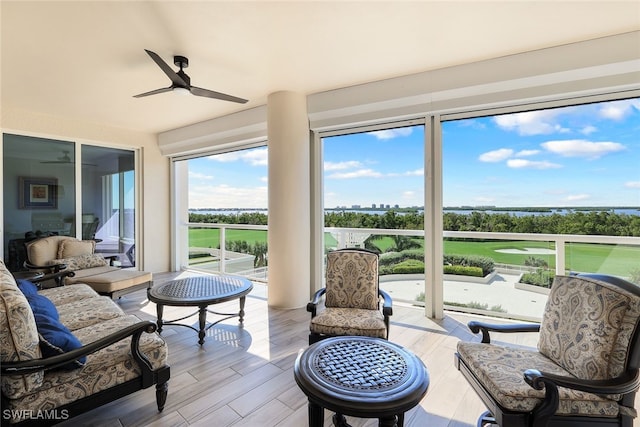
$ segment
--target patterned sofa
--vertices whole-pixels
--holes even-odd
[[[162,411],[166,400],[170,370],[167,364],[167,345],[155,331],[155,324],[124,313],[122,309],[108,297],[99,295],[87,285],[79,284],[39,290],[30,282],[16,281],[0,260],[0,362],[1,410],[0,417],[2,425],[42,425],[61,421],[92,409],[138,390],[156,385],[157,410]]]

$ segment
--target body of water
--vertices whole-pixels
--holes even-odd
[[[445,209],[443,213],[453,213],[467,215],[473,212],[482,212],[490,214],[508,214],[516,216],[539,215],[546,215],[559,214],[564,215],[569,213],[580,212],[586,213],[593,212],[609,212],[617,214],[634,215],[640,215],[640,208],[595,208],[591,209],[551,208],[547,211],[529,211],[509,210],[499,209],[495,210],[489,209]],[[238,215],[244,213],[259,213],[268,214],[268,209],[222,209],[220,210],[189,210],[190,213],[221,215]],[[332,212],[337,213],[341,212],[360,213],[372,215],[383,215],[389,210],[369,209],[326,209],[325,212]],[[403,215],[408,212],[403,211],[397,211],[397,215]],[[424,211],[421,209],[416,212],[421,215]]]

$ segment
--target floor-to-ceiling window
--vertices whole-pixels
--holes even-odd
[[[186,205],[188,212],[188,222],[193,224],[188,228],[188,254],[183,264],[189,268],[243,275],[258,280],[265,280],[267,276],[267,206],[267,148],[263,146],[250,148],[198,157],[179,161],[186,163],[186,170],[188,186]]]
[[[425,135],[424,126],[415,122],[387,125],[322,135],[323,176],[324,234],[324,251],[348,247],[365,248],[379,253],[380,286],[389,292],[395,300],[423,301],[425,293],[424,284],[424,183]]]
[[[581,272],[612,274],[640,283],[640,246],[626,244],[625,238],[640,235],[640,98],[546,108],[531,109],[449,120],[442,123],[443,179],[443,218],[445,263],[450,265],[444,289],[445,305],[513,317],[541,317],[554,275]]]

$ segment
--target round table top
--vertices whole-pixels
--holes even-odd
[[[219,276],[195,276],[182,279],[174,280],[152,287],[148,292],[149,299],[154,302],[167,305],[176,305],[191,306],[203,304],[213,304],[232,300],[247,295],[253,288],[252,282],[243,277],[235,276],[221,275]]]
[[[309,398],[324,407],[348,415],[368,417],[372,415],[376,417],[402,413],[419,403],[426,393],[429,385],[429,375],[424,363],[415,355],[403,347],[391,342],[377,338],[347,336],[324,339],[312,345],[298,355],[294,368],[294,375],[297,383]]]

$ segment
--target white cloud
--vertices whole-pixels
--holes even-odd
[[[566,200],[570,202],[580,201],[585,200],[587,200],[591,198],[591,195],[587,194],[577,194],[575,195],[571,195],[567,196]]]
[[[494,121],[500,128],[511,131],[515,131],[520,135],[534,135],[540,134],[563,133],[569,130],[560,125],[556,120],[559,115],[567,112],[567,109],[550,109],[546,110],[533,111],[502,115],[494,117]]]
[[[624,187],[634,189],[640,189],[640,181],[629,181],[624,184]]]
[[[479,156],[479,160],[483,162],[499,162],[505,160],[513,155],[513,150],[511,149],[502,148],[502,149],[495,150],[484,153]]]
[[[630,99],[628,100],[624,100],[608,102],[603,104],[602,105],[598,112],[599,115],[604,118],[618,121],[623,119],[632,113],[634,109],[640,110],[640,100],[636,99]]]
[[[523,157],[532,156],[540,153],[540,150],[521,150],[515,154],[515,157]]]
[[[350,172],[334,173],[326,177],[332,179],[345,179],[366,178],[380,178],[384,175],[380,173],[371,169],[360,169],[355,171]]]
[[[362,163],[358,161],[346,161],[342,162],[324,162],[324,170],[327,171],[343,170],[348,169],[358,168],[362,167]]]
[[[507,166],[511,168],[518,169],[540,169],[538,170],[561,168],[562,165],[557,164],[546,161],[533,161],[522,159],[508,159],[507,162]]]
[[[236,187],[222,184],[215,186],[192,186],[189,190],[189,199],[193,204],[192,208],[205,208],[213,206],[223,208],[267,208],[268,192],[266,186],[258,187]]]
[[[242,161],[252,166],[267,166],[268,160],[268,153],[267,148],[259,148],[261,149],[246,150],[242,150],[209,156],[207,158],[215,161],[227,163],[238,161]]]
[[[408,171],[403,174],[406,176],[423,176],[424,174],[424,169],[422,168],[411,171]]]
[[[412,127],[401,127],[403,128],[398,128],[375,131],[366,133],[375,137],[380,140],[386,140],[401,137],[409,136],[412,132]]]
[[[564,157],[583,157],[591,159],[597,159],[607,154],[621,151],[625,149],[624,145],[613,142],[593,142],[585,140],[556,140],[552,141],[548,141],[540,145],[549,151]]]
[[[580,130],[580,134],[581,133],[585,135],[590,135],[590,134],[595,132],[598,130],[595,126],[589,125],[587,125]]]
[[[188,175],[190,180],[191,179],[207,180],[211,180],[215,178],[211,175],[189,171]]]

